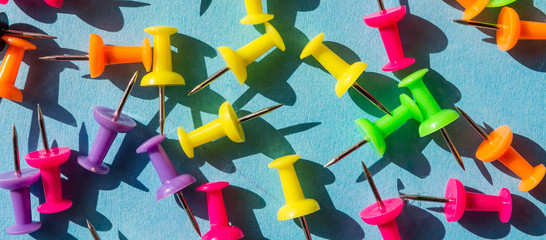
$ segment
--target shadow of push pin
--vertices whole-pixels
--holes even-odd
[[[331,74],[338,80],[335,86],[335,90],[336,94],[339,98],[348,91],[349,88],[352,87],[365,97],[381,110],[390,115],[391,114],[386,107],[382,104],[374,97],[359,85],[356,81],[366,68],[367,64],[363,62],[356,62],[350,65],[342,59],[330,49],[323,44],[324,34],[323,32],[313,38],[305,47],[300,56],[300,60],[311,55]]]
[[[29,42],[25,40],[15,37],[6,35],[1,38],[9,45],[9,46],[4,58],[0,66],[0,97],[9,99],[14,101],[21,102],[23,98],[22,92],[14,85],[18,75],[19,69],[23,59],[24,54],[26,50],[35,50],[36,46]]]
[[[234,226],[230,226],[227,215],[223,196],[221,191],[230,184],[227,182],[212,182],[200,186],[195,190],[205,192],[207,197],[207,203],[209,215],[210,229],[207,233],[203,235],[202,240],[214,240],[218,239],[227,240],[235,240],[240,239],[244,237],[244,235],[240,228]]]
[[[546,23],[541,22],[521,21],[518,14],[514,9],[507,7],[503,7],[497,19],[497,24],[486,23],[482,22],[462,20],[453,20],[456,22],[461,24],[473,26],[488,29],[496,30],[496,39],[498,48],[502,51],[506,51],[513,48],[519,40],[546,40]]]
[[[60,55],[39,57],[42,60],[65,61],[89,61],[90,76],[93,78],[100,76],[104,71],[106,65],[133,63],[141,62],[145,66],[146,72],[150,70],[152,63],[152,49],[149,40],[146,38],[141,46],[117,46],[105,45],[101,37],[96,34],[90,34],[89,49],[88,55],[76,55],[72,56],[68,55]]]
[[[464,164],[456,148],[453,144],[447,132],[444,127],[456,120],[459,116],[456,111],[449,109],[441,109],[423,81],[423,77],[428,71],[428,69],[421,69],[411,74],[402,80],[398,85],[399,88],[406,87],[410,90],[415,100],[422,112],[425,120],[419,125],[419,135],[422,137],[426,136],[440,130],[448,148],[462,169],[465,170]]]
[[[100,240],[100,238],[97,233],[95,227],[91,224],[89,220],[86,219],[87,226],[94,240]]]
[[[363,138],[362,140],[328,162],[324,167],[330,166],[336,163],[357,149],[369,142],[371,143],[372,150],[377,154],[381,156],[385,153],[386,147],[385,138],[398,129],[412,118],[419,122],[423,122],[423,115],[415,102],[410,97],[405,94],[401,94],[400,99],[401,105],[392,111],[393,115],[386,115],[375,122],[372,122],[366,119],[362,118],[355,120],[357,127]]]
[[[231,70],[241,85],[247,80],[247,66],[274,47],[276,47],[282,51],[285,51],[285,46],[281,37],[275,28],[270,23],[264,23],[266,33],[249,43],[235,51],[229,47],[223,46],[219,47],[218,50],[226,63],[226,66],[198,85],[189,92],[188,95],[189,96],[199,91],[223,74],[230,70]]]
[[[63,199],[60,172],[60,165],[67,161],[70,155],[71,149],[67,147],[59,147],[49,148],[42,112],[38,103],[38,120],[44,149],[29,153],[24,157],[29,165],[32,167],[40,169],[40,171],[46,202],[37,207],[38,212],[46,214],[64,211],[72,206],[72,201]]]
[[[200,229],[190,208],[181,191],[188,186],[197,181],[191,174],[185,174],[179,175],[177,171],[163,148],[160,144],[164,139],[166,135],[158,135],[151,138],[138,147],[136,151],[138,153],[148,152],[147,153],[161,181],[162,185],[156,192],[156,200],[159,201],[175,193],[176,195],[189,218],[196,232],[201,236]]]
[[[0,37],[3,36],[7,35],[8,36],[12,36],[24,38],[43,39],[56,39],[57,37],[44,34],[31,32],[21,31],[10,29],[9,22],[8,18],[6,13],[2,12],[0,12]],[[4,48],[7,42],[2,41],[0,41],[0,53]]]
[[[181,127],[178,127],[177,131],[180,144],[183,150],[189,158],[194,158],[194,148],[196,147],[223,137],[227,136],[231,141],[239,143],[245,141],[245,136],[242,128],[241,123],[266,114],[284,105],[283,104],[275,105],[247,115],[240,118],[238,118],[232,106],[226,101],[219,107],[219,117],[215,120],[196,129],[188,133]]]
[[[479,146],[476,152],[476,158],[484,162],[489,162],[498,160],[521,178],[518,188],[521,192],[528,192],[538,185],[543,179],[546,172],[546,168],[542,163],[534,167],[517,152],[511,145],[513,138],[513,134],[510,128],[505,125],[498,128],[489,134],[488,134],[469,117],[464,111],[457,107],[456,107],[463,117],[478,133],[484,140]]]
[[[444,210],[445,217],[448,222],[454,222],[459,220],[463,215],[465,211],[485,211],[498,212],[499,220],[504,223],[508,222],[512,213],[512,200],[511,195],[508,189],[504,188],[501,189],[498,196],[467,192],[466,193],[464,185],[458,180],[450,177],[447,184],[444,198],[415,195],[400,195],[401,198],[405,199],[423,201],[440,202],[445,203]]]
[[[247,11],[247,16],[246,16],[240,20],[241,24],[253,25],[267,22],[273,19],[275,15],[263,13],[262,0],[244,0],[246,9]]]
[[[30,199],[30,185],[34,184],[39,179],[40,175],[39,170],[30,168],[21,169],[20,167],[17,137],[15,126],[13,124],[12,132],[14,163],[14,167],[15,171],[10,171],[0,174],[0,187],[10,191],[11,200],[14,212],[15,224],[14,224],[6,229],[6,233],[12,235],[17,235],[26,234],[38,230],[41,226],[41,222],[33,222],[32,219]]]
[[[62,5],[64,1],[65,0],[44,0],[44,2],[50,6],[57,8],[60,8]],[[0,4],[4,4],[4,5],[8,3],[10,1],[8,0],[0,0]]]
[[[300,157],[299,155],[288,155],[275,160],[268,165],[269,168],[274,168],[278,169],[286,204],[279,209],[277,216],[279,221],[289,220],[290,219],[299,218],[301,226],[304,231],[307,240],[311,240],[311,237],[305,217],[305,216],[320,210],[319,204],[313,199],[306,199],[301,188],[295,169],[293,165]]]
[[[465,8],[462,18],[464,20],[469,20],[475,17],[480,13],[487,7],[498,7],[510,4],[517,0],[456,0],[459,4]]]
[[[365,16],[363,19],[364,23],[369,26],[374,28],[378,28],[386,50],[390,62],[382,67],[382,71],[395,71],[403,69],[415,63],[415,59],[405,57],[402,46],[397,23],[406,15],[406,6],[400,6],[388,9],[385,9],[382,0],[377,0],[381,11]]]
[[[100,174],[107,174],[110,170],[108,166],[103,163],[104,159],[110,148],[118,133],[125,133],[131,131],[136,125],[133,119],[126,115],[121,113],[124,106],[136,81],[139,72],[135,72],[129,83],[119,104],[116,110],[101,106],[95,107],[93,117],[100,125],[100,126],[95,139],[89,152],[89,156],[79,156],[78,161],[79,165],[92,172]]]

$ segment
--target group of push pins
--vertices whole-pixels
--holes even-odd
[[[356,82],[368,65],[363,62],[348,63],[322,43],[325,35],[321,33],[311,40],[302,51],[301,58],[312,56],[336,79],[335,92],[339,98],[352,87],[387,114],[374,122],[360,117],[355,123],[363,139],[327,163],[325,167],[333,165],[360,147],[368,143],[379,156],[386,152],[385,138],[412,119],[420,123],[418,133],[423,137],[439,131],[457,162],[465,170],[464,165],[445,128],[461,115],[484,140],[477,149],[475,157],[484,162],[499,161],[521,178],[518,189],[523,192],[530,191],[541,181],[546,172],[545,165],[532,166],[511,146],[513,135],[508,126],[502,126],[488,134],[462,110],[442,109],[423,81],[428,69],[419,70],[404,78],[397,86],[409,88],[414,100],[404,93],[399,96],[400,106],[390,111]],[[163,133],[165,120],[164,102],[166,86],[185,85],[185,79],[172,69],[170,36],[179,30],[173,27],[155,26],[143,30],[154,36],[154,47],[147,38],[141,46],[107,46],[99,35],[91,33],[88,54],[79,56],[44,56],[39,59],[62,61],[88,60],[91,78],[99,77],[104,71],[106,65],[129,63],[142,63],[146,71],[153,70],[143,77],[140,86],[158,86],[160,103],[159,110],[160,134],[149,139],[136,149],[136,153],[147,153],[162,185],[156,192],[157,201],[174,194],[180,202],[196,232],[204,239],[241,239],[244,235],[240,228],[229,224],[222,192],[229,182],[214,182],[198,186],[197,191],[206,192],[209,214],[210,230],[203,236],[182,191],[197,180],[189,174],[179,174],[161,144],[166,137]],[[43,214],[59,213],[72,207],[72,200],[63,199],[59,167],[69,159],[71,151],[68,147],[49,147],[42,112],[38,104],[38,122],[44,148],[23,156],[30,167],[21,170],[15,125],[13,131],[14,170],[0,174],[0,187],[10,191],[16,223],[5,230],[9,234],[25,234],[38,230],[42,223],[32,221],[30,202],[30,186],[41,178],[46,201],[36,209]],[[401,213],[406,199],[445,203],[444,212],[448,222],[458,221],[466,211],[496,211],[501,222],[509,221],[512,211],[512,202],[509,190],[503,187],[497,196],[466,192],[461,182],[453,178],[448,181],[444,197],[434,197],[415,195],[401,195],[397,198],[382,199],[365,164],[361,161],[363,169],[376,201],[360,213],[362,220],[371,225],[377,225],[384,239],[395,240],[400,238],[396,219]],[[275,47],[284,52],[285,47],[282,37],[269,22],[275,16],[263,12],[261,0],[244,0],[248,15],[241,19],[242,24],[264,24],[266,33],[237,50],[224,46],[217,48],[227,65],[191,90],[188,96],[201,90],[224,73],[231,71],[242,85],[247,79],[247,67],[257,59]],[[97,174],[107,174],[111,169],[103,162],[118,133],[130,132],[137,125],[133,119],[121,112],[137,80],[139,72],[135,72],[128,84],[117,109],[97,105],[93,110],[93,116],[100,126],[87,156],[80,156],[76,159],[81,167]],[[497,30],[498,49],[505,51],[513,48],[519,39],[546,39],[544,23],[521,21],[513,9],[505,7],[501,10],[497,24],[477,22],[471,20],[487,7],[497,7],[506,5],[516,0],[457,0],[465,9],[462,19],[458,23]],[[220,107],[217,119],[189,132],[178,126],[177,133],[181,148],[189,158],[193,158],[196,147],[226,136],[233,142],[245,142],[242,123],[270,112],[282,106],[277,105],[240,117],[229,103],[225,102]],[[9,45],[0,68],[0,97],[20,102],[23,98],[22,92],[14,86],[25,51],[37,49],[35,45],[20,38],[55,39],[53,36],[10,29],[6,13],[0,13],[0,50]],[[298,218],[307,240],[312,239],[304,216],[320,210],[319,202],[304,197],[294,166],[300,155],[289,155],[272,161],[267,167],[278,169],[286,204],[278,210],[278,221]],[[406,14],[405,5],[386,9],[382,1],[378,0],[380,11],[363,18],[365,24],[379,30],[389,61],[382,67],[382,71],[395,71],[403,69],[415,63],[415,59],[405,57],[397,24]],[[63,0],[44,0],[51,6],[61,7]],[[86,221],[94,239],[100,239],[91,223]],[[0,0],[0,4],[6,4],[8,0]]]

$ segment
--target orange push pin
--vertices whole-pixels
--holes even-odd
[[[0,66],[0,97],[9,99],[14,101],[21,102],[23,97],[21,90],[20,90],[14,86],[20,66],[22,62],[23,57],[26,50],[35,50],[36,46],[29,42],[25,40],[16,37],[10,36],[3,36],[2,40],[6,42],[9,46],[4,58]]]
[[[105,45],[104,42],[100,36],[96,34],[90,34],[89,53],[86,55],[76,55],[72,56],[64,55],[60,55],[40,57],[39,59],[45,60],[62,61],[89,61],[90,75],[93,78],[97,77],[103,73],[106,65],[133,63],[141,62],[145,66],[146,72],[150,70],[152,63],[152,49],[149,40],[146,38],[141,46],[115,46]]]
[[[542,164],[533,167],[514,149],[511,146],[513,138],[513,134],[510,128],[505,125],[496,129],[488,135],[483,129],[479,126],[463,111],[460,108],[456,107],[463,117],[480,135],[484,140],[477,149],[476,156],[479,159],[484,162],[490,162],[498,159],[502,163],[522,179],[521,180],[517,188],[522,192],[527,192],[531,190],[539,184],[546,173],[546,167]]]
[[[10,29],[10,27],[8,17],[6,13],[2,12],[0,12],[0,37],[7,35],[12,36],[24,38],[41,39],[56,39],[57,37],[39,33],[16,30]],[[4,41],[0,41],[0,53],[4,48],[6,44]],[[0,0],[0,4],[2,1]]]

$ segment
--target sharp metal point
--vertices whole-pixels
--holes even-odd
[[[304,216],[300,217],[299,218],[300,222],[306,238],[306,240],[312,240],[306,220]]]
[[[13,145],[14,163],[14,170],[16,175],[21,175],[20,164],[18,146],[18,139],[16,129],[14,124],[13,123],[12,130],[12,139]]]
[[[385,208],[385,206],[380,196],[372,177],[371,174],[366,166],[362,160],[361,162],[365,175],[372,190],[375,198],[380,210],[384,210]]]
[[[200,230],[199,226],[189,206],[182,193],[181,192],[177,192],[176,195],[181,204],[185,211],[193,227],[200,237],[202,236]]]
[[[339,155],[330,160],[325,166],[324,164],[324,168],[328,167],[336,163],[348,155],[353,152],[357,149],[364,145],[368,142],[367,139],[363,139],[356,144],[346,150]]]
[[[400,195],[400,198],[407,200],[427,201],[432,202],[439,202],[444,203],[449,202],[449,199],[445,198],[437,197],[426,196],[418,195]]]
[[[464,171],[465,169],[464,164],[457,150],[444,127],[443,129],[442,127],[441,132],[443,137],[450,151],[455,158],[457,162],[461,167],[463,170]]]
[[[187,96],[190,96],[195,93],[199,91],[208,85],[223,74],[230,70],[229,69],[227,66],[221,69],[217,72],[201,83],[199,84],[190,91]]]
[[[55,55],[51,56],[47,56],[39,57],[40,60],[59,61],[88,61],[89,59],[89,55]]]
[[[117,121],[128,98],[136,82],[136,78],[138,77],[138,71],[136,71],[129,82],[126,88],[122,98],[117,108],[113,114],[112,120],[115,121]]]
[[[37,104],[38,114],[39,129],[40,129],[42,139],[44,150],[47,152],[49,152],[49,147],[46,132],[45,127],[43,115],[39,104]]]
[[[162,136],[164,132],[165,114],[165,104],[164,106],[165,97],[164,86],[160,86],[159,89],[159,102],[160,100],[159,107],[159,121],[160,129],[160,133]]]
[[[385,11],[385,9],[384,4],[382,0],[377,0],[379,7],[381,11]]]
[[[457,109],[461,115],[472,127],[484,140],[488,140],[489,137],[487,133],[477,124],[466,114],[463,110],[455,106],[456,110]]]
[[[495,24],[482,22],[466,20],[458,19],[457,20],[453,20],[454,22],[465,25],[473,26],[481,28],[489,29],[494,30],[499,30],[499,29],[498,25]]]
[[[358,84],[356,82],[351,86],[360,93],[370,101],[377,107],[384,112],[392,116],[391,112],[380,102],[368,92]]]
[[[90,232],[94,240],[100,240],[100,238],[97,233],[95,228],[94,227],[90,222],[90,221],[86,219],[87,225]]]
[[[272,106],[247,115],[243,116],[238,119],[240,123],[242,123],[244,122],[255,118],[266,114],[273,111],[278,108],[284,105],[285,104],[277,104],[279,105]]]
[[[57,37],[39,33],[30,32],[14,30],[6,29],[1,29],[1,31],[8,35],[19,37],[37,39],[56,39]]]

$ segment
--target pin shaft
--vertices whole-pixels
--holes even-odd
[[[188,96],[190,96],[195,93],[201,90],[205,87],[211,83],[216,79],[228,71],[229,71],[229,68],[226,66],[215,73],[207,79],[192,89],[188,94]]]
[[[242,123],[244,122],[255,118],[266,114],[284,105],[285,104],[277,104],[279,105],[272,106],[258,111],[244,116],[238,119],[240,123]]]
[[[439,202],[444,203],[449,202],[449,199],[445,198],[437,197],[426,196],[418,195],[400,195],[400,198],[412,200],[422,201],[435,202]]]
[[[40,60],[59,61],[88,61],[89,59],[89,55],[52,55],[54,56],[49,56],[39,57]]]
[[[380,210],[384,210],[385,208],[385,206],[380,196],[372,177],[371,174],[366,166],[362,160],[361,162],[362,166],[366,177],[371,188],[375,198]]]
[[[382,0],[377,0],[379,7],[381,11],[385,11],[385,9],[384,4]]]
[[[136,79],[138,76],[138,71],[136,71],[129,82],[125,90],[122,98],[117,108],[113,114],[112,120],[115,121],[117,121],[118,120],[124,106],[135,84],[136,80]]]
[[[458,19],[457,20],[453,20],[454,22],[465,25],[473,26],[481,28],[489,29],[493,30],[497,30],[501,29],[497,26],[499,25],[489,23],[474,21]]]
[[[335,157],[331,160],[325,165],[324,166],[325,168],[330,166],[336,163],[359,148],[364,145],[368,142],[367,139],[363,139],[354,145],[343,152],[339,155]]]
[[[21,175],[20,164],[18,146],[18,138],[15,126],[13,123],[12,130],[12,139],[13,145],[14,163],[14,170],[16,175]]]
[[[193,227],[198,234],[200,237],[201,235],[200,229],[196,220],[189,206],[182,193],[181,192],[177,192],[176,195],[187,215]]]
[[[159,86],[159,121],[160,129],[160,133],[162,136],[164,132],[165,114],[165,104],[164,106],[165,97],[164,86]]]
[[[304,216],[300,217],[299,216],[299,220],[301,224],[301,226],[304,232],[306,239],[307,240],[312,240],[311,235],[309,231],[308,225]]]
[[[30,32],[14,30],[6,29],[2,29],[0,30],[6,34],[6,35],[10,35],[18,37],[28,38],[37,39],[56,39],[57,37],[39,33]]]
[[[50,151],[48,143],[48,141],[45,128],[44,120],[43,116],[42,111],[39,104],[37,104],[38,114],[39,129],[40,129],[43,146],[45,151],[48,152]]]
[[[455,107],[459,112],[461,115],[472,127],[484,140],[488,140],[489,137],[487,133],[477,124],[466,114],[463,110],[457,107]]]
[[[357,83],[355,82],[352,86],[352,87],[364,96],[370,101],[377,107],[384,112],[392,116],[392,115],[388,109],[380,102],[368,92]]]
[[[446,128],[442,128],[441,131],[443,137],[450,151],[455,158],[457,162],[461,167],[464,171],[465,169],[464,164],[462,160],[449,135],[445,129]]]
[[[90,221],[86,219],[87,225],[90,232],[94,240],[100,240],[100,238],[97,233],[95,228],[94,227],[90,222]]]

